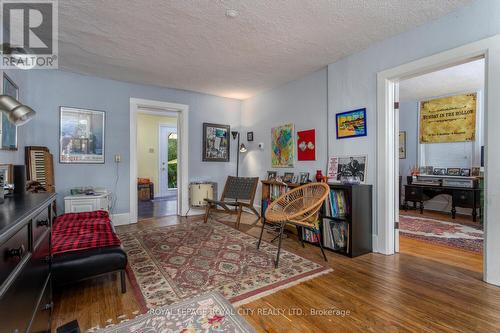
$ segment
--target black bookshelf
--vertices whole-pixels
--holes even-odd
[[[324,247],[337,253],[345,255],[349,257],[356,257],[367,253],[372,252],[372,185],[368,185],[360,184],[356,185],[342,184],[329,184],[331,190],[339,191],[343,191],[346,199],[348,213],[341,217],[326,216],[326,203],[323,205],[321,217],[322,224],[321,227],[321,234],[322,242],[324,239],[324,223],[344,223],[347,227],[347,247],[340,249],[335,249],[328,247]]]

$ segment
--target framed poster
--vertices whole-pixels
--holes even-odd
[[[67,164],[105,164],[105,112],[96,110],[85,109],[70,107],[60,107],[60,141],[59,162]]]
[[[470,142],[475,141],[476,129],[476,117],[477,97],[476,93],[465,94],[445,97],[420,102],[420,144],[435,143],[462,142]]]
[[[315,128],[310,130],[298,131],[297,134],[297,152],[298,152],[297,156],[299,161],[314,161],[316,158],[315,154],[316,150],[315,143]]]
[[[229,137],[230,131],[230,126],[226,125],[207,123],[203,123],[203,138],[202,161],[209,162],[229,162],[230,158],[230,141]]]
[[[328,178],[335,182],[340,182],[344,179],[353,178],[359,179],[360,183],[365,183],[366,179],[367,167],[367,155],[354,155],[352,156],[335,156],[330,158],[328,165],[328,170],[327,174]]]
[[[0,127],[1,125],[0,149],[5,150],[17,150],[17,126],[10,122],[6,113],[0,111]],[[2,85],[2,94],[7,95],[14,98],[14,99],[19,100],[19,90],[16,84],[3,72]]]
[[[406,159],[406,131],[400,131],[399,134],[399,159]]]
[[[359,109],[336,114],[336,129],[337,139],[341,139],[348,138],[365,136],[367,135],[366,116],[366,108],[361,108],[363,109]]]
[[[271,132],[272,138],[271,153],[272,167],[293,167],[294,163],[294,124],[288,124],[286,125],[280,126],[272,128]]]

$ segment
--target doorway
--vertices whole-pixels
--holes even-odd
[[[481,58],[409,78],[400,80],[395,87],[398,107],[395,111],[399,120],[398,151],[399,193],[396,204],[399,209],[399,222],[396,229],[395,237],[401,253],[416,254],[423,257],[440,260],[432,257],[432,249],[448,255],[447,262],[472,271],[482,272],[482,257],[484,245],[483,215],[484,185],[484,166],[481,162],[481,149],[484,145],[484,97],[485,59]],[[464,257],[470,258],[465,262]]]
[[[136,223],[139,218],[154,218],[169,215],[186,215],[189,209],[188,196],[189,163],[188,154],[188,139],[189,109],[187,105],[150,100],[131,98],[130,105],[130,223]],[[141,117],[158,118],[146,135],[141,135],[139,124]],[[148,217],[139,217],[139,198],[147,199],[151,205]],[[150,167],[149,175],[143,173],[141,166],[147,161],[151,162],[146,166]],[[166,174],[162,175],[162,165],[161,158],[165,158]],[[165,133],[161,133],[161,124],[169,128]],[[161,135],[166,135],[168,139],[161,141]],[[160,176],[164,185],[160,185]],[[140,149],[145,154],[139,155]],[[167,170],[170,164],[170,172]],[[160,208],[155,210],[155,206]]]
[[[159,163],[158,167],[159,177],[159,197],[166,197],[176,195],[177,187],[177,129],[175,126],[160,124],[159,127]]]
[[[499,179],[497,175],[500,168],[500,156],[495,153],[495,146],[488,143],[498,142],[500,133],[488,128],[497,128],[500,123],[500,113],[495,111],[500,108],[500,95],[488,92],[498,90],[500,83],[500,35],[485,39],[446,51],[377,73],[377,213],[377,235],[375,239],[375,251],[386,254],[394,254],[396,247],[396,235],[395,228],[398,222],[399,209],[397,200],[398,180],[398,138],[396,133],[399,131],[395,101],[395,86],[401,80],[484,57],[486,75],[484,92],[485,96],[484,109],[485,136],[484,149],[484,194],[485,198],[484,207],[484,234],[483,279],[489,283],[500,285],[500,258],[494,254],[500,252],[500,243],[496,241],[500,234],[500,225],[494,222],[494,216],[500,216],[500,205],[493,204],[500,195]]]

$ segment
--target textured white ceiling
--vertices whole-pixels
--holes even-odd
[[[183,89],[242,99],[300,77],[366,47],[370,44],[435,19],[471,1],[467,0],[249,0],[174,0],[170,1],[160,0],[65,0],[59,2],[59,62],[62,69],[125,81]],[[225,16],[226,9],[237,9],[240,15],[234,19]]]
[[[478,60],[440,70],[406,80],[400,81],[400,101],[415,101],[457,93],[478,91],[479,89],[483,89],[485,76],[484,59]]]

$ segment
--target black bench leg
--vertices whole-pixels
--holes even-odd
[[[325,261],[327,261],[327,258],[322,245],[322,242],[320,234],[320,230],[317,230],[317,236],[319,240],[319,246],[323,255]]]
[[[125,270],[121,270],[120,273],[121,288],[121,292],[124,293],[126,293],[126,285],[125,274]]]

